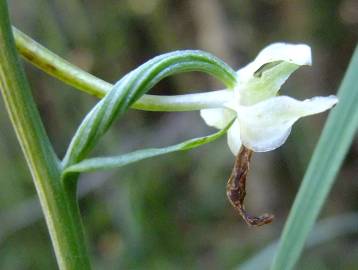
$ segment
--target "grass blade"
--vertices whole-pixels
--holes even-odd
[[[319,245],[323,244],[334,239],[350,234],[354,234],[358,232],[358,213],[348,213],[324,219],[319,221],[311,232],[308,238],[306,243],[305,248],[314,248]],[[274,241],[268,245],[260,251],[243,263],[239,265],[236,269],[239,270],[254,270],[258,269],[262,270],[269,269],[269,265],[278,247],[278,241]]]
[[[301,253],[306,239],[313,226],[333,184],[336,176],[351,144],[358,127],[358,82],[357,78],[358,62],[358,46],[355,51],[348,69],[338,93],[339,102],[336,108],[333,109],[328,119],[303,180],[290,213],[280,240],[279,247],[271,268],[273,270],[288,270],[293,268]]]

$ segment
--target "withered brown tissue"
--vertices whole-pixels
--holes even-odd
[[[244,200],[246,195],[246,181],[249,169],[251,159],[253,152],[249,149],[244,146],[242,146],[236,158],[233,170],[227,184],[226,190],[228,199],[233,206],[239,213],[246,223],[250,226],[261,226],[272,222],[274,215],[266,213],[262,215],[257,217],[251,215],[246,212],[244,204]]]

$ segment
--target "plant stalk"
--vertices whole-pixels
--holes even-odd
[[[60,180],[61,170],[60,162],[54,152],[41,120],[40,116],[33,99],[29,85],[19,61],[10,25],[6,0],[0,0],[0,86],[6,107],[31,173],[40,201],[52,242],[57,260],[60,269],[90,269],[90,265],[85,244],[81,219],[75,195],[75,186],[70,190],[66,190],[62,185]]]
[[[29,62],[50,75],[72,86],[77,89],[99,98],[102,98],[112,89],[113,85],[89,73],[70,63],[41,45],[30,37],[14,27],[12,27],[18,52]],[[133,109],[152,111],[189,111],[210,108],[215,108],[222,107],[224,103],[232,99],[232,91],[219,90],[202,93],[168,96],[148,95],[144,95],[132,105]]]

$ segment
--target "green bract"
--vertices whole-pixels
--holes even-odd
[[[270,151],[276,149],[284,143],[290,133],[292,125],[301,117],[310,115],[325,111],[337,103],[338,99],[334,96],[322,97],[317,97],[301,101],[296,100],[287,96],[277,96],[278,91],[292,73],[301,66],[311,64],[311,51],[309,46],[302,44],[297,45],[281,43],[276,43],[270,45],[261,51],[254,61],[243,68],[237,71],[237,83],[234,90],[227,90],[231,95],[231,100],[224,104],[222,108],[201,110],[201,116],[208,125],[221,129],[227,125],[235,116],[237,118],[228,132],[228,144],[233,154],[236,156],[242,144],[253,151],[260,152]]]
[[[121,116],[129,109],[131,105],[161,80],[171,75],[192,71],[201,71],[211,75],[219,79],[229,88],[233,88],[236,83],[236,73],[222,61],[208,53],[196,50],[184,50],[164,54],[156,57],[148,61],[129,73],[119,80],[100,102],[87,114],[72,139],[62,163],[63,173],[62,172],[63,179],[69,178],[77,180],[77,176],[72,178],[70,173],[88,171],[94,170],[94,168],[101,169],[119,167],[126,164],[146,158],[155,156],[170,152],[190,149],[211,141],[216,139],[226,132],[227,129],[231,124],[229,120],[223,128],[225,130],[206,137],[198,138],[184,142],[180,144],[160,149],[148,149],[122,156],[93,159],[89,161],[85,159],[89,153],[95,146],[99,140],[107,131],[115,120]]]

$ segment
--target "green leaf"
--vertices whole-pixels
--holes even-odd
[[[358,129],[358,82],[357,78],[358,62],[358,47],[357,47],[338,93],[339,103],[331,112],[310,163],[291,210],[283,232],[280,241],[278,250],[273,262],[271,269],[276,270],[289,270],[293,268],[301,253],[307,238],[331,189],[337,174]]]
[[[87,115],[78,129],[72,140],[62,163],[64,169],[79,162],[84,159],[93,148],[100,138],[109,128],[116,118],[124,114],[132,104],[162,79],[171,75],[184,72],[195,71],[199,71],[207,73],[221,80],[228,88],[232,88],[236,82],[236,72],[219,59],[208,53],[188,50],[189,51],[176,51],[158,56],[150,60],[128,74],[115,84],[113,88]]]
[[[117,156],[107,157],[101,157],[86,159],[76,164],[69,167],[64,170],[64,179],[66,176],[66,174],[74,173],[87,172],[99,170],[103,170],[117,168],[123,166],[145,159],[178,151],[182,151],[192,149],[216,140],[227,132],[228,128],[232,125],[233,121],[231,121],[230,124],[223,129],[217,132],[210,135],[193,139],[188,140],[178,144],[162,148],[153,148],[138,150],[130,153]]]

